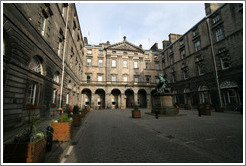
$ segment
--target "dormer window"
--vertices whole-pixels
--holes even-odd
[[[179,42],[180,46],[183,46],[184,44],[184,40],[182,38]]]
[[[219,14],[217,15],[212,19],[213,23],[214,24],[215,24],[221,20],[221,16]]]
[[[193,30],[193,37],[197,36],[199,33],[199,29],[197,28]]]

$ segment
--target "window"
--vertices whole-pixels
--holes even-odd
[[[57,90],[55,88],[53,91],[52,102],[53,104],[57,103]]]
[[[91,80],[91,75],[87,75],[87,82],[88,84]]]
[[[138,53],[134,53],[134,55],[138,55]]]
[[[222,70],[224,70],[230,68],[230,61],[228,57],[222,57],[220,58]]]
[[[128,67],[128,63],[127,60],[124,60],[123,63],[123,67],[126,68]]]
[[[54,81],[58,83],[59,83],[59,72],[57,70],[54,75],[53,80]]]
[[[170,65],[173,65],[174,63],[174,61],[173,56],[170,56]]]
[[[184,79],[188,79],[188,74],[187,70],[183,70],[183,77]]]
[[[41,13],[39,25],[41,32],[42,36],[44,36],[45,28],[46,20],[47,20]]]
[[[154,55],[154,60],[158,60],[158,55]]]
[[[99,67],[103,67],[103,60],[101,59],[98,60],[98,65]]]
[[[221,16],[219,15],[217,15],[212,19],[213,23],[214,24],[215,24],[221,20]]]
[[[41,60],[42,60],[41,57],[38,56],[34,56],[29,65],[29,69],[33,71],[43,75],[43,68]]]
[[[199,33],[199,29],[197,27],[193,32],[193,37],[197,36]]]
[[[199,75],[203,75],[204,74],[202,69],[202,65],[200,64],[198,64],[197,68],[198,66],[198,73]]]
[[[215,31],[216,36],[216,40],[219,41],[223,39],[224,39],[224,33],[222,28],[220,28]]]
[[[183,59],[185,56],[185,50],[183,48],[180,52],[181,59]]]
[[[184,44],[184,40],[182,38],[179,42],[180,46],[183,46]]]
[[[101,50],[99,50],[99,55],[103,55],[103,51]]]
[[[116,51],[112,51],[113,54],[116,54]]]
[[[146,62],[146,69],[150,69],[150,62]]]
[[[102,75],[98,75],[98,82],[102,82],[103,80],[103,79]]]
[[[87,50],[87,55],[92,55],[92,50],[90,49]]]
[[[116,60],[112,60],[112,67],[116,67]]]
[[[150,77],[152,76],[146,76],[146,82],[149,83],[150,83]]]
[[[146,59],[149,59],[149,55],[147,53],[145,56]]]
[[[38,105],[40,92],[39,85],[36,83],[31,83],[28,88],[27,100],[27,104],[36,105]]]
[[[123,77],[123,81],[126,82],[128,82],[128,78],[127,75],[124,75]]]
[[[66,98],[66,104],[69,104],[69,93],[67,93]]]
[[[91,66],[92,64],[92,60],[91,59],[87,59],[87,66]]]
[[[123,55],[127,55],[127,52],[123,52]]]
[[[136,75],[134,77],[134,82],[137,82],[135,83],[139,82],[139,77],[140,76]]]
[[[159,82],[160,81],[158,76],[156,76],[155,79],[155,83],[158,84]]]
[[[112,75],[112,82],[116,82],[116,75]]]
[[[199,51],[201,48],[200,40],[199,40],[195,42],[195,51]]]
[[[159,70],[159,63],[157,61],[155,64],[155,69],[158,70]]]
[[[134,61],[134,67],[135,69],[138,68],[138,61]]]
[[[173,47],[170,47],[169,52],[172,53],[173,53]]]
[[[63,48],[63,42],[59,40],[58,51],[58,55],[61,59],[62,58]]]
[[[175,83],[175,74],[173,73],[171,73],[171,79],[172,83]]]

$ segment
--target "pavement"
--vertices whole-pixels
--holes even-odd
[[[223,113],[211,111],[211,116],[206,115],[198,116],[197,110],[180,110],[179,116],[170,117],[164,116],[160,116],[157,120],[154,115],[148,113],[151,111],[147,109],[141,109],[142,118],[138,119],[131,118],[131,109],[121,110],[108,110],[97,110],[89,112],[82,120],[82,126],[72,128],[71,142],[54,142],[51,151],[46,153],[45,163],[243,163],[243,115],[237,112],[225,112]],[[51,117],[49,118],[40,120],[37,125],[37,130],[45,131],[51,120],[57,117]],[[10,141],[16,133],[22,131],[25,127],[24,125],[21,129],[16,129],[4,134],[4,143]]]

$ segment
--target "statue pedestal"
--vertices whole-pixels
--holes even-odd
[[[152,109],[151,112],[154,113],[157,111],[160,112],[158,113],[164,115],[168,115],[172,116],[173,115],[177,115],[177,113],[178,113],[176,108],[174,107],[173,102],[173,96],[170,94],[154,94],[153,97],[152,105]]]

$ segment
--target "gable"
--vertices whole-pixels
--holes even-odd
[[[119,42],[121,43],[117,43],[109,46],[108,49],[119,50],[128,51],[132,51],[137,52],[135,51],[139,52],[143,52],[143,50],[141,48],[134,45],[128,42]]]

